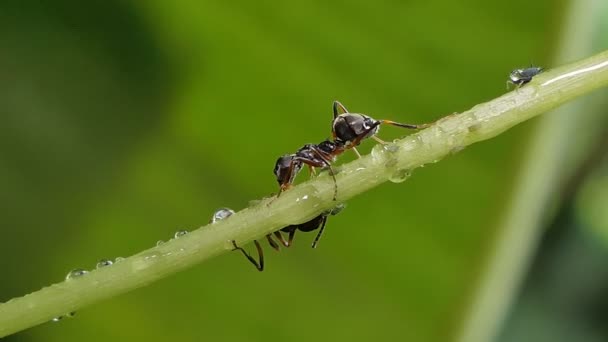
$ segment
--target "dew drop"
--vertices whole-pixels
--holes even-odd
[[[123,257],[116,257],[115,259],[115,263],[118,263],[123,261],[126,259]]]
[[[221,208],[216,211],[213,215],[209,223],[215,223],[222,220],[227,218],[235,213],[233,209],[227,208]]]
[[[393,182],[394,183],[399,183],[403,182],[408,178],[411,176],[411,171],[408,169],[399,169],[392,173],[389,177],[389,181]]]
[[[76,278],[84,275],[88,273],[89,272],[83,269],[74,269],[68,273],[65,279],[68,280]]]
[[[158,240],[156,243],[156,246],[160,246],[164,244],[166,242],[162,240]]]
[[[53,322],[57,322],[61,321],[64,317],[65,316],[59,316],[52,319]]]
[[[176,239],[185,235],[189,233],[188,232],[187,230],[181,230],[177,231],[174,235],[174,239],[175,237]]]
[[[372,159],[377,160],[382,158],[385,150],[383,145],[378,144],[372,148],[371,153]]]
[[[101,260],[97,262],[96,267],[97,269],[109,266],[113,264],[114,263],[110,260],[106,259],[101,259]]]

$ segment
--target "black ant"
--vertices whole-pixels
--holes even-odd
[[[318,144],[307,144],[300,148],[296,153],[284,155],[277,159],[274,169],[274,173],[279,184],[280,188],[277,197],[291,186],[296,176],[301,170],[304,164],[308,166],[312,174],[316,174],[315,167],[327,168],[334,182],[334,193],[333,200],[337,200],[337,183],[334,170],[331,165],[335,160],[338,155],[345,151],[344,145],[339,141],[335,141],[325,140]]]
[[[543,67],[530,67],[523,69],[518,69],[514,70],[510,73],[509,78],[506,83],[508,90],[511,84],[518,88],[531,81],[533,77],[539,74],[543,71]]]
[[[386,120],[377,120],[363,114],[348,112],[345,106],[338,101],[334,101],[333,106],[333,112],[332,133],[335,143],[339,143],[346,149],[352,149],[360,159],[361,155],[356,148],[364,138],[371,138],[382,144],[387,144],[376,136],[379,130],[381,124],[387,124],[404,128],[413,129],[427,128],[430,124],[422,124],[420,125],[399,123],[394,121]]]
[[[291,245],[296,231],[299,230],[303,232],[308,232],[313,231],[319,228],[320,229],[313,242],[311,246],[312,248],[316,248],[321,237],[324,231],[327,219],[329,215],[335,216],[343,210],[345,206],[344,204],[340,204],[335,207],[329,210],[324,211],[324,212],[311,220],[301,224],[297,225],[291,225],[281,229],[280,231],[284,232],[289,234],[288,239],[288,245]]]
[[[327,210],[311,220],[300,224],[287,226],[273,233],[284,247],[291,247],[296,231],[309,232],[320,228],[320,229],[312,244],[312,248],[316,248],[319,240],[325,228],[326,222],[329,215],[335,216],[344,209],[345,205],[341,204],[329,210]],[[254,258],[241,247],[238,246],[234,240],[231,240],[234,250],[240,250],[248,260],[248,261],[254,265],[258,271],[263,271],[264,267],[264,260],[262,247],[258,241],[254,239],[258,255],[258,261]],[[279,245],[272,239],[272,234],[268,234],[266,237],[270,246],[279,252]],[[282,232],[288,233],[288,238],[286,241],[281,233]]]

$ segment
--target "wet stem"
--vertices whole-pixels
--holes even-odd
[[[209,258],[233,249],[232,239],[244,244],[293,223],[304,222],[335,206],[332,200],[334,188],[331,178],[325,174],[285,192],[281,197],[272,201],[265,199],[219,222],[201,228],[114,263],[49,286],[30,294],[0,304],[0,337],[5,336],[74,312],[86,306],[140,287],[197,264]],[[586,59],[546,71],[524,86],[488,102],[477,105],[463,113],[449,115],[435,122],[428,128],[388,145],[377,145],[371,154],[342,166],[337,177],[339,192],[338,201],[345,201],[388,180],[399,182],[405,180],[411,171],[426,164],[438,161],[447,155],[455,153],[476,142],[489,139],[520,123],[601,87],[608,85],[608,52],[603,52]]]

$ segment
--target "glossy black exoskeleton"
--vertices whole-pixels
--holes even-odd
[[[530,67],[523,69],[517,69],[512,71],[509,76],[509,80],[507,80],[507,88],[508,90],[510,85],[515,85],[516,87],[520,87],[529,82],[537,75],[543,71],[543,68],[539,67]]]

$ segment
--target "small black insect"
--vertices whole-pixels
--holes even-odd
[[[344,204],[340,204],[333,208],[334,209],[327,210],[311,220],[301,224],[287,226],[271,234],[266,235],[269,245],[274,249],[278,251],[280,248],[278,243],[273,239],[272,235],[274,235],[284,247],[289,247],[292,245],[296,230],[304,232],[309,232],[320,228],[320,229],[312,244],[312,248],[316,248],[319,240],[325,228],[328,216],[332,215],[336,215],[344,209],[345,205]],[[258,255],[258,261],[254,258],[242,248],[238,246],[234,240],[231,240],[234,250],[239,250],[248,260],[251,263],[255,266],[258,271],[263,271],[264,267],[264,260],[262,247],[257,240],[254,240]],[[286,241],[281,232],[289,233]]]
[[[414,125],[416,124],[404,124],[389,120],[376,120],[364,114],[348,112],[345,106],[338,101],[334,101],[333,108],[332,134],[335,142],[341,143],[345,149],[353,149],[359,158],[361,156],[356,148],[364,138],[371,138],[382,144],[387,144],[376,136],[378,132],[381,124],[387,124],[404,128],[413,129],[419,129],[428,127],[428,124]]]
[[[541,73],[544,69],[540,67],[530,67],[523,69],[517,69],[512,71],[509,76],[509,80],[507,80],[507,89],[509,89],[511,84],[517,87],[520,87],[529,82],[533,79],[533,77]]]
[[[345,150],[341,142],[334,142],[329,140],[325,140],[318,144],[306,144],[293,154],[284,155],[277,159],[274,169],[274,173],[279,184],[280,188],[277,197],[291,186],[296,176],[304,165],[308,166],[313,176],[316,173],[315,168],[327,168],[334,181],[334,195],[333,199],[336,200],[337,196],[337,184],[333,167],[331,165],[335,160],[337,156]]]

